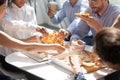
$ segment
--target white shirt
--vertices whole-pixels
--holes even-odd
[[[26,38],[31,36],[31,34],[32,36],[34,31],[35,33],[35,29],[37,25],[37,22],[35,13],[34,9],[30,6],[25,4],[24,6],[20,8],[18,7],[13,3],[12,2],[12,6],[7,8],[6,14],[3,20],[2,21],[2,26],[5,32],[11,36],[17,38]]]
[[[11,36],[15,38],[22,39],[27,38],[33,35],[34,35],[34,34],[36,30],[35,30],[37,26],[37,22],[35,13],[34,9],[30,6],[26,4],[22,7],[21,8],[17,7],[13,2],[12,5],[12,6],[7,8],[6,14],[5,15],[2,21],[2,26],[4,31]],[[5,55],[7,55],[13,52],[13,51],[7,48],[5,50]]]

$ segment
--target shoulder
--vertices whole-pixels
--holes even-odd
[[[119,5],[111,4],[109,6],[108,13],[111,13],[108,15],[113,15],[111,16],[116,18],[120,13],[120,6]]]
[[[25,8],[30,10],[34,10],[35,9],[31,6],[27,4],[24,5]]]
[[[63,5],[64,6],[68,6],[70,4],[69,1],[65,1]]]
[[[109,6],[110,10],[116,11],[120,12],[120,5],[118,5],[110,3]]]
[[[35,13],[35,11],[33,7],[27,4],[24,6],[25,10],[27,10],[27,12],[31,13]]]

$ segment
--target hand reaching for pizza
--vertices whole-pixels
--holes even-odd
[[[44,35],[45,36],[47,36],[49,34],[46,28],[44,27],[38,27],[37,26],[36,31],[41,33],[43,38]]]

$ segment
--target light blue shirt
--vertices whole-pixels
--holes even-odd
[[[79,1],[75,4],[76,5],[72,7],[70,4],[69,0],[67,0],[63,5],[62,9],[59,11],[57,13],[54,17],[54,18],[51,19],[54,24],[58,24],[65,18],[67,18],[69,20],[70,24],[67,28],[68,31],[72,33],[76,25],[77,26],[79,22],[79,20],[80,19],[76,18],[75,13],[78,13],[86,11],[86,10],[88,7],[88,0],[77,0]]]
[[[105,27],[109,27],[112,26],[112,25],[117,17],[120,13],[120,6],[119,6],[109,3],[108,7],[104,14],[101,16],[100,16],[97,14],[92,12],[91,8],[89,9],[88,10],[92,16],[99,20],[101,24]],[[74,32],[71,37],[72,40],[72,38],[83,39],[81,38],[85,37],[85,34],[86,36],[89,31],[90,29],[94,37],[96,33],[96,31],[95,30],[87,25],[87,23],[82,20],[80,20],[79,24],[76,28]]]

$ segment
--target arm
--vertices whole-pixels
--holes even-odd
[[[61,30],[59,31],[64,38],[66,38],[71,35],[72,35],[71,41],[72,40],[74,40],[72,39],[77,40],[83,38],[88,32],[89,28],[87,24],[79,18],[75,18],[72,23],[68,26],[67,30],[62,29],[64,30],[59,29]]]
[[[79,23],[76,27],[75,29],[74,27],[74,31],[71,35],[73,36],[71,36],[71,40],[75,39],[76,40],[81,39],[86,35],[87,35],[90,29],[90,28],[86,23],[85,21],[84,23],[84,21],[80,19]]]
[[[75,76],[74,75],[74,80],[86,80],[82,71],[82,68],[80,67],[82,63],[83,62],[79,62],[81,61],[79,57],[77,56],[71,56],[70,58],[69,56],[69,61],[74,72]]]
[[[78,50],[79,51],[83,50],[85,48],[85,44],[87,44],[83,41],[78,39],[81,39],[85,37],[88,33],[90,29],[90,28],[85,22],[81,20],[79,23],[79,24],[75,29],[72,35],[70,40],[71,44],[71,45],[73,48],[74,49]]]
[[[45,52],[47,50],[56,50],[61,53],[62,52],[65,50],[62,46],[55,44],[48,45],[46,44],[32,43],[26,43],[11,37],[5,33],[1,31],[0,32],[0,45],[10,48],[17,50],[25,51],[30,52]]]
[[[51,15],[53,15],[51,18],[48,12],[48,14],[51,19],[51,21],[55,24],[59,24],[66,16],[65,11],[65,7],[64,9],[65,5],[63,5],[63,8],[55,14],[55,15],[51,13]]]
[[[68,26],[67,30],[70,34],[74,34],[73,33],[76,29],[79,24],[80,20],[79,18],[75,18],[69,26]]]

